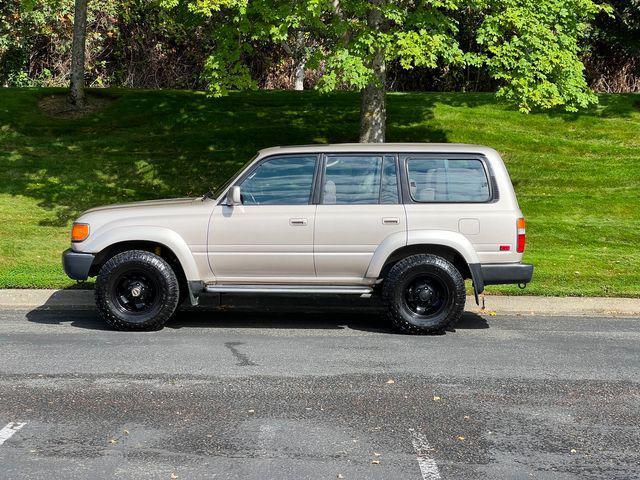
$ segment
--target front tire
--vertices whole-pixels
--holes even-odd
[[[411,334],[435,334],[444,332],[446,329],[453,328],[463,314],[466,297],[465,285],[463,277],[453,264],[441,257],[430,254],[411,255],[392,266],[383,284],[383,299],[387,308],[387,315],[394,327],[402,333]]]
[[[95,287],[95,300],[100,315],[105,322],[116,330],[156,330],[162,328],[176,311],[180,295],[179,282],[172,268],[163,258],[150,252],[139,250],[130,250],[115,255],[102,266],[97,277]]]

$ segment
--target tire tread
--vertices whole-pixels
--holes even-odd
[[[179,282],[171,266],[161,257],[145,250],[128,250],[115,255],[102,266],[97,276],[94,291],[95,301],[100,317],[110,326],[116,330],[129,331],[149,331],[161,329],[164,325],[173,315],[177,309],[180,293]],[[108,278],[115,268],[125,263],[141,265],[146,268],[156,269],[164,279],[167,287],[161,289],[161,308],[156,316],[140,324],[129,322],[118,317],[109,306],[107,299]]]
[[[466,292],[463,277],[454,265],[442,257],[431,254],[415,254],[407,257],[399,261],[392,267],[383,283],[382,296],[387,309],[387,317],[395,328],[402,333],[415,335],[424,334],[441,334],[448,330],[453,329],[462,316],[466,299]],[[450,312],[440,324],[428,327],[415,325],[407,320],[402,313],[400,305],[393,299],[395,289],[408,270],[425,265],[429,265],[439,268],[451,276],[455,286],[455,293],[452,307]]]

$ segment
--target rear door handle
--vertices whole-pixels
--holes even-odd
[[[307,224],[307,219],[305,218],[292,218],[289,220],[289,224],[292,226],[306,226]]]
[[[399,222],[399,218],[395,217],[385,217],[383,218],[382,219],[382,223],[386,225],[397,225],[401,222]]]

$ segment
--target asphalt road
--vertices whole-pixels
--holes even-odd
[[[318,311],[302,314],[259,308],[253,311],[183,312],[161,332],[129,333],[106,330],[92,311],[0,311],[0,478],[271,479],[471,479],[488,478],[619,479],[640,478],[640,318],[488,317],[467,314],[455,332],[433,337],[409,337],[390,332],[384,320],[367,309]]]

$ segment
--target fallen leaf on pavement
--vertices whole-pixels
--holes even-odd
[[[461,435],[460,435],[456,437],[458,441],[459,440],[460,441],[464,441],[465,439],[465,437]]]
[[[433,399],[433,401],[440,401],[441,399],[441,397],[439,396],[435,396],[434,394]]]

